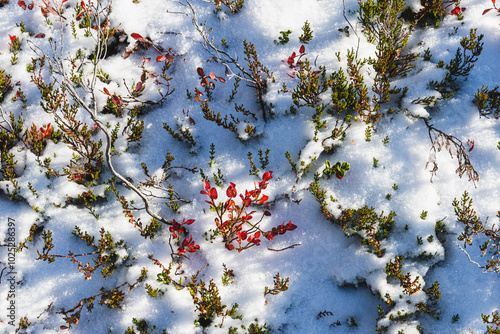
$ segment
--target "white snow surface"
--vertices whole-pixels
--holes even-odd
[[[286,59],[300,48],[301,28],[308,19],[314,38],[304,48],[312,66],[325,66],[327,73],[346,68],[347,50],[359,48],[358,59],[375,57],[376,47],[366,41],[357,18],[358,1],[345,0],[345,14],[357,33],[350,28],[349,38],[342,30],[348,25],[343,15],[342,0],[247,0],[236,15],[225,7],[217,14],[213,2],[192,0],[199,22],[212,29],[213,43],[236,58],[248,70],[243,47],[244,39],[254,44],[261,62],[275,75],[275,84],[269,81],[265,99],[275,113],[264,122],[254,89],[242,80],[234,101],[227,102],[236,78],[226,77],[224,64],[213,62],[192,22],[191,10],[173,0],[114,0],[109,24],[128,33],[128,43],[120,44],[118,52],[102,60],[101,67],[111,81],[96,83],[98,105],[107,103],[103,89],[126,97],[125,79],[129,87],[141,77],[141,57],[152,58],[145,68],[158,74],[162,66],[155,62],[157,51],[140,49],[125,60],[120,55],[135,43],[132,32],[148,38],[163,51],[172,48],[175,60],[168,72],[175,90],[162,105],[151,105],[140,118],[145,121],[142,142],[127,149],[127,139],[121,134],[128,116],[97,115],[112,128],[120,121],[121,126],[112,159],[116,170],[135,183],[146,179],[140,164],[145,161],[151,174],[159,176],[168,151],[176,157],[172,165],[201,168],[213,187],[219,169],[223,176],[223,187],[217,187],[221,201],[227,199],[225,189],[233,182],[239,194],[252,189],[266,170],[274,172],[264,193],[270,197],[272,215],[262,221],[263,230],[291,221],[298,228],[240,253],[226,250],[220,234],[211,243],[205,235],[216,228],[214,213],[206,202],[201,175],[177,168],[167,183],[185,200],[175,212],[162,203],[152,209],[168,220],[196,219],[187,229],[201,249],[181,259],[183,274],[175,276],[176,261],[171,275],[186,282],[201,268],[198,278],[207,283],[213,279],[228,310],[236,302],[242,319],[217,318],[206,329],[195,323],[199,314],[187,289],[179,289],[156,281],[161,269],[148,258],[149,253],[167,267],[172,260],[168,226],[164,226],[152,239],[144,238],[123,213],[122,207],[103,182],[113,176],[105,167],[96,185],[87,187],[69,180],[66,176],[48,178],[42,160],[52,158],[51,167],[63,173],[74,153],[62,142],[49,142],[39,158],[18,142],[10,151],[17,163],[15,172],[22,200],[11,201],[7,195],[13,190],[11,181],[0,181],[0,269],[7,268],[0,275],[0,333],[15,333],[23,316],[32,324],[21,333],[64,333],[65,314],[83,299],[137,280],[145,267],[148,277],[131,291],[124,285],[124,298],[119,309],[98,304],[102,296],[96,298],[92,310],[82,307],[78,324],[71,325],[70,333],[123,333],[134,325],[133,318],[146,320],[150,333],[227,333],[231,326],[244,334],[255,318],[274,333],[375,333],[377,326],[389,326],[387,333],[419,333],[420,326],[427,333],[483,333],[486,329],[480,314],[490,315],[500,308],[499,273],[483,273],[458,247],[458,236],[465,226],[456,220],[452,201],[468,191],[478,215],[491,228],[500,209],[500,124],[497,119],[481,117],[472,102],[479,87],[499,85],[500,19],[493,11],[482,17],[481,13],[492,4],[486,1],[472,0],[462,2],[464,19],[447,14],[439,27],[416,28],[405,51],[422,54],[428,47],[432,55],[430,62],[418,57],[415,68],[405,77],[392,79],[391,84],[410,89],[392,114],[384,113],[371,131],[371,141],[366,141],[366,123],[354,119],[343,140],[336,140],[333,151],[326,152],[319,141],[314,141],[313,108],[303,107],[290,114],[291,94],[279,92],[284,81],[291,91],[299,79],[290,77]],[[50,26],[39,10],[43,3],[37,0],[34,10],[24,10],[13,0],[0,8],[0,68],[12,76],[14,89],[7,93],[1,107],[25,118],[24,128],[52,123],[57,130],[54,118],[40,107],[40,94],[25,68],[35,56],[29,42],[50,53],[49,36],[60,43],[60,25],[55,15],[49,15]],[[387,239],[381,241],[385,251],[382,257],[369,253],[358,237],[345,238],[342,228],[327,220],[309,189],[315,172],[323,172],[326,160],[351,164],[343,179],[320,177],[321,186],[327,191],[328,210],[337,217],[346,208],[374,207],[377,214],[395,212],[395,224]],[[15,222],[15,245],[26,241],[33,223],[52,233],[54,247],[49,254],[65,255],[91,252],[95,249],[71,233],[77,227],[98,239],[101,227],[110,233],[115,241],[123,240],[115,273],[103,280],[99,268],[88,281],[68,257],[57,257],[53,263],[37,259],[45,246],[40,232],[10,262],[9,222]],[[472,27],[484,36],[484,48],[467,80],[458,79],[461,90],[453,97],[431,108],[411,103],[414,99],[440,94],[428,87],[429,81],[443,79],[447,70],[436,67],[440,59],[447,65]],[[431,183],[430,142],[424,118],[435,127],[460,139],[469,150],[471,140],[475,147],[467,153],[480,178],[476,185],[455,173],[459,163],[444,150],[435,155],[439,168]],[[201,87],[197,67],[227,79],[227,83],[216,81],[209,107],[223,116],[231,114],[240,120],[237,135],[205,119],[198,102],[186,95]],[[79,48],[90,54],[96,45],[78,26],[75,40],[69,24],[80,1],[70,0],[62,4],[64,32],[63,57],[74,56]],[[403,321],[390,321],[388,315],[415,311],[415,304],[430,302],[424,290],[438,280],[442,295],[436,305],[439,317],[422,314]],[[385,275],[386,264],[397,256],[404,256],[403,273],[419,279],[422,289],[411,296],[404,294],[400,282]],[[90,189],[101,199],[94,206],[98,220],[83,206],[67,201]],[[164,122],[174,129],[190,129],[197,146],[177,141],[163,127]],[[289,278],[289,289],[276,295],[263,296],[266,287],[273,288],[273,276],[279,273],[282,278]],[[466,249],[475,261],[485,264],[478,246],[487,239],[478,236]],[[12,66],[9,35],[20,37],[19,63]],[[284,154],[288,152],[296,163],[311,163],[311,171],[295,174]],[[143,207],[139,196],[119,184],[118,189],[136,209]],[[158,88],[150,78],[141,99],[158,99]],[[234,284],[222,285],[223,264],[235,272]],[[270,148],[268,167],[260,168],[258,151]],[[27,97],[27,108],[12,99],[19,86]],[[256,114],[256,119],[233,111],[235,102]],[[362,69],[367,84],[374,82],[374,70],[368,64]],[[292,30],[288,44],[275,44],[281,31]],[[29,32],[46,34],[45,38],[32,38],[18,28],[22,20]],[[144,210],[135,210],[133,214],[145,224],[151,220]],[[446,224],[446,234],[437,236],[434,227],[439,220]],[[147,294],[146,285],[163,290],[156,298]],[[80,109],[78,118],[93,127],[91,117]],[[260,175],[250,175],[249,151]],[[244,133],[247,123],[257,128],[254,137]],[[376,306],[381,305],[388,313],[379,321]],[[210,144],[215,146],[215,164],[210,166]],[[421,8],[420,1],[411,1],[406,5],[415,10]],[[396,301],[393,307],[386,305],[386,292]],[[15,305],[15,321],[8,317],[10,305]],[[91,262],[92,254],[77,258],[84,263]],[[330,131],[336,120],[325,114]],[[327,138],[329,130],[322,130],[318,138]],[[419,257],[424,251],[432,255],[430,259]],[[100,131],[92,138],[106,140]],[[49,82],[51,73],[44,71],[43,78]]]

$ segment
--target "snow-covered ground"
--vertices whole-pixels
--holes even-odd
[[[228,102],[236,80],[221,62],[214,62],[193,22],[193,12],[184,0],[114,0],[108,26],[123,32],[117,47],[99,65],[110,81],[98,80],[94,91],[100,111],[111,95],[126,97],[128,88],[141,79],[143,57],[152,59],[143,65],[149,72],[141,100],[154,100],[160,97],[152,73],[160,74],[163,63],[154,61],[159,54],[153,47],[141,48],[125,59],[122,54],[144,36],[166,55],[170,47],[174,60],[167,72],[173,92],[164,103],[149,106],[139,118],[145,122],[140,145],[126,143],[127,110],[141,103],[130,103],[121,117],[100,112],[96,117],[111,130],[121,122],[112,158],[115,169],[135,185],[146,179],[141,163],[146,163],[151,175],[160,176],[167,152],[176,157],[171,166],[198,167],[195,174],[184,168],[174,169],[167,181],[185,202],[174,210],[161,203],[152,210],[167,220],[195,219],[187,228],[200,249],[183,257],[170,256],[180,245],[169,245],[169,226],[163,226],[152,239],[144,238],[124,214],[122,206],[106,188],[112,175],[104,160],[101,178],[87,187],[64,176],[48,177],[42,161],[51,158],[51,167],[63,174],[73,154],[66,144],[49,140],[40,158],[25,148],[21,140],[9,151],[15,155],[20,200],[11,201],[12,181],[0,181],[0,271],[0,331],[13,334],[24,316],[31,324],[26,333],[61,333],[67,325],[72,333],[122,333],[133,326],[132,318],[146,320],[150,333],[228,333],[232,327],[245,334],[256,318],[274,333],[375,333],[378,326],[389,326],[387,333],[463,333],[487,331],[480,315],[490,315],[500,309],[499,273],[483,273],[457,246],[465,225],[457,221],[452,202],[467,190],[479,217],[490,228],[497,223],[500,201],[500,127],[498,119],[481,117],[472,100],[480,87],[499,85],[500,19],[494,11],[481,15],[492,4],[485,0],[463,1],[463,21],[446,14],[438,27],[416,27],[404,51],[421,54],[408,76],[391,78],[391,85],[409,89],[393,113],[383,111],[367,142],[367,124],[358,116],[330,153],[323,150],[320,140],[315,142],[314,108],[303,107],[291,114],[292,94],[281,91],[284,83],[292,91],[298,81],[285,61],[303,45],[313,68],[325,67],[328,74],[347,67],[347,51],[358,49],[357,59],[375,57],[376,47],[365,39],[357,18],[358,2],[333,0],[247,0],[235,15],[223,3],[217,12],[213,1],[191,1],[199,24],[210,33],[214,45],[234,58],[248,70],[243,41],[253,42],[260,62],[274,74],[275,82],[268,81],[264,102],[271,106],[265,122],[252,85],[242,79],[233,101]],[[59,44],[66,67],[80,48],[86,57],[95,50],[95,41],[76,25],[74,37],[71,23],[82,9],[80,0],[37,2],[31,11],[12,0],[0,8],[0,69],[11,75],[13,87],[0,103],[5,114],[23,115],[25,130],[50,124],[57,130],[55,119],[40,106],[41,95],[32,78],[38,74],[25,69],[42,49],[50,56],[50,37]],[[234,182],[239,195],[262,180],[265,170],[274,172],[264,193],[269,197],[271,215],[260,223],[264,231],[289,220],[298,228],[240,252],[227,250],[220,235],[210,242],[217,216],[206,201],[200,169],[215,187],[214,175],[223,174],[218,201],[226,201],[226,189]],[[326,160],[351,164],[344,178],[320,176],[319,182],[326,191],[327,209],[337,217],[343,209],[373,207],[376,214],[395,212],[395,224],[382,244],[386,252],[380,257],[370,252],[358,237],[345,238],[343,229],[326,219],[310,190],[316,172],[322,174]],[[117,271],[103,280],[99,267],[88,281],[69,257],[56,257],[54,262],[36,260],[45,248],[41,232],[20,252],[12,253],[12,248],[29,237],[32,224],[52,233],[53,255],[83,254],[96,250],[71,232],[77,227],[99,240],[101,227],[123,246],[118,247]],[[472,27],[483,36],[484,48],[467,79],[457,78],[460,92],[430,108],[411,102],[437,93],[428,87],[431,80],[442,80],[448,72],[436,66],[441,59],[447,65]],[[194,274],[208,285],[212,278],[227,309],[237,302],[239,319],[217,317],[207,328],[194,324],[200,315],[188,290],[156,281],[161,268],[148,258],[149,253],[167,267],[174,257],[172,278],[186,285]],[[452,159],[445,148],[435,156],[439,169],[431,181],[432,161],[426,169],[432,145],[424,118],[434,127],[461,140],[480,180],[474,185],[465,174],[461,179],[454,171],[459,167],[455,151]],[[236,134],[204,118],[194,89],[204,92],[198,67],[217,76],[209,103],[210,110],[240,119]],[[129,292],[129,285],[122,286],[123,300],[114,308],[98,304],[104,294],[97,296],[90,312],[81,300],[138,280],[144,267],[148,275]],[[387,277],[385,265],[398,256],[404,256],[402,275],[408,274],[422,286],[415,293],[405,294],[399,280]],[[423,312],[398,321],[389,319],[391,314],[415,312],[418,304],[432,305],[426,290],[438,281],[441,296],[430,315]],[[151,222],[138,195],[120,183],[117,190],[130,202],[133,215],[145,224]],[[93,204],[94,215],[84,206],[68,199],[90,190],[101,199]],[[276,274],[289,279],[289,289],[275,295],[264,293]],[[188,128],[197,144],[179,142],[164,129],[164,122],[175,130]],[[487,240],[481,235],[466,249],[473,260],[485,265],[478,246]],[[294,174],[285,152],[298,164],[312,162],[310,171]],[[298,41],[307,19],[314,36],[307,45]],[[11,36],[20,38],[17,64],[12,65]],[[367,64],[361,71],[370,89],[376,72]],[[319,137],[326,138],[336,124],[330,115]],[[94,120],[81,108],[76,117],[93,128]],[[233,284],[223,285],[224,266],[234,272]],[[267,167],[262,169],[258,150],[269,150]],[[291,30],[287,44],[277,44],[281,31]],[[255,117],[235,112],[234,103],[254,113]],[[436,236],[435,227],[438,220],[446,225],[446,232]],[[20,87],[27,99],[25,109],[20,98],[12,100]],[[45,19],[42,8],[60,10],[66,21],[49,11]],[[97,255],[75,257],[85,265]],[[83,70],[84,82],[93,75],[88,65]],[[252,176],[249,151],[259,172]],[[41,75],[47,84],[52,76],[45,68]],[[253,136],[243,132],[247,125],[256,127]],[[162,289],[156,298],[147,293],[147,289]],[[91,95],[77,88],[90,106]],[[430,62],[422,59],[426,48],[432,55]],[[92,138],[106,140],[101,129]],[[418,11],[419,0],[406,5]],[[377,304],[387,313],[379,318]],[[386,292],[395,303],[388,306]],[[167,192],[154,191],[156,195],[168,196]],[[211,164],[211,143],[215,148]],[[233,63],[228,68],[239,73]]]

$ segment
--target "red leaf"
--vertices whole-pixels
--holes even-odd
[[[119,97],[116,94],[111,97],[112,102],[116,104],[117,105],[121,105],[121,102]]]
[[[474,141],[472,141],[472,144],[469,150],[468,149],[469,152],[473,150],[474,148]]]
[[[301,54],[305,53],[305,49],[304,45],[302,45],[299,50],[299,51]]]
[[[132,33],[130,36],[136,40],[142,41],[145,39],[142,36],[136,33]]]
[[[209,194],[210,198],[212,198],[214,200],[218,198],[218,196],[216,188],[212,188],[211,190],[210,188]]]
[[[254,234],[254,238],[256,238],[256,239],[260,237],[261,232],[259,231],[258,231]]]
[[[216,76],[213,72],[212,73],[211,71],[209,75],[210,79],[215,80]]]
[[[21,0],[19,2],[18,0],[18,5],[22,8],[24,9],[22,10],[26,10],[26,6],[27,7],[25,2]]]
[[[244,232],[238,232],[238,238],[241,240],[246,240],[247,236],[247,231],[242,231]]]
[[[45,36],[45,34],[44,33],[40,33],[36,35],[35,38],[44,38]]]
[[[460,8],[455,8],[449,13],[452,15],[458,15],[460,12]]]
[[[218,77],[219,81],[223,83],[227,82],[226,81],[224,78],[220,77]]]
[[[197,70],[198,75],[201,77],[205,76],[204,75],[204,72],[202,68],[200,67],[198,67]]]
[[[145,58],[143,55],[142,59],[142,63],[149,63],[151,59],[152,58]],[[141,81],[145,81],[142,79],[142,75],[141,77]],[[146,73],[143,73],[143,77],[145,74]]]
[[[169,54],[165,55],[166,59],[170,62],[174,62],[175,60],[173,56]]]
[[[14,35],[15,36],[8,35],[12,43],[16,40],[16,36]]]
[[[211,189],[210,183],[208,181],[204,180],[203,181],[204,189],[207,191]]]
[[[108,90],[108,89],[104,87],[103,90],[106,95],[111,95]]]
[[[292,231],[296,229],[297,227],[297,226],[291,223],[291,221],[286,225],[286,229],[290,231]]]
[[[44,17],[46,17],[50,14],[49,13],[48,9],[41,7],[40,10],[41,8],[41,12]]]
[[[226,193],[228,197],[232,198],[236,197],[237,193],[234,183],[230,182],[230,186],[227,189]]]
[[[483,15],[484,15],[493,9],[495,8],[490,8],[485,10],[484,10],[482,14]]]
[[[272,178],[272,174],[273,172],[271,171],[267,171],[269,172],[265,172],[263,176],[263,181],[267,181],[271,179]]]
[[[33,1],[29,6],[28,4],[28,9],[31,10],[33,9],[34,5]]]
[[[269,198],[267,195],[263,195],[259,201],[260,205],[261,204],[268,200]]]
[[[85,13],[85,12],[82,11],[81,13],[76,16],[75,20],[77,21],[81,20],[81,19]]]
[[[158,62],[162,62],[166,60],[166,57],[164,55],[160,55],[159,57],[158,55],[156,61]]]
[[[231,251],[232,250],[234,249],[234,246],[230,244],[226,245],[226,248]]]
[[[194,219],[190,219],[184,222],[188,225],[189,225],[195,222],[195,220]]]
[[[84,1],[81,1],[81,5],[82,9],[85,9],[85,5]]]
[[[496,0],[492,0],[492,3],[495,7],[495,4]]]
[[[140,81],[136,84],[135,91],[138,92],[143,88],[143,85],[141,81]]]

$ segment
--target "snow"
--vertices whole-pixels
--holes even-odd
[[[199,22],[212,29],[213,43],[247,67],[242,41],[252,42],[263,65],[274,74],[275,82],[270,81],[264,98],[275,114],[264,121],[251,84],[241,80],[234,101],[227,102],[236,79],[226,76],[224,64],[213,62],[192,22],[191,10],[175,1],[150,0],[142,1],[121,0],[113,2],[110,23],[128,34],[128,44],[120,43],[118,51],[100,63],[111,82],[97,81],[95,94],[100,108],[107,102],[104,88],[120,96],[127,96],[124,78],[129,88],[140,80],[142,56],[152,60],[143,67],[156,74],[162,70],[155,49],[140,49],[124,60],[120,55],[137,42],[129,35],[136,33],[148,38],[163,52],[171,48],[175,59],[167,73],[175,90],[162,104],[148,106],[139,118],[145,122],[142,143],[128,147],[126,137],[121,135],[128,118],[99,113],[98,118],[112,130],[119,121],[121,125],[112,158],[115,169],[135,184],[146,180],[141,163],[146,163],[151,176],[160,178],[168,151],[174,157],[172,175],[167,181],[186,202],[175,211],[160,203],[152,210],[168,220],[196,219],[187,229],[201,249],[182,258],[181,274],[173,275],[179,263],[172,263],[172,276],[186,284],[199,271],[198,278],[208,284],[213,279],[228,310],[237,302],[240,319],[216,319],[207,329],[195,324],[199,314],[187,288],[179,289],[156,280],[162,269],[147,257],[151,254],[166,267],[172,261],[169,228],[165,226],[151,239],[142,237],[108,188],[112,173],[105,167],[96,185],[87,187],[63,177],[47,177],[43,159],[51,158],[51,168],[63,173],[74,153],[65,143],[49,141],[40,158],[28,151],[20,141],[9,151],[17,162],[15,170],[21,200],[9,200],[13,185],[9,180],[0,181],[0,267],[8,268],[0,276],[0,333],[14,333],[22,316],[31,322],[26,333],[63,333],[64,315],[83,299],[137,280],[145,267],[148,276],[130,291],[127,284],[121,289],[125,294],[120,308],[100,306],[101,295],[95,298],[93,310],[82,307],[79,323],[71,325],[71,333],[122,333],[133,326],[132,318],[147,320],[150,333],[227,333],[231,325],[242,333],[256,318],[275,333],[375,333],[377,326],[389,326],[387,333],[417,333],[420,325],[426,333],[481,333],[487,329],[480,316],[500,310],[499,273],[483,273],[458,247],[458,237],[465,227],[456,220],[452,202],[468,190],[478,217],[490,227],[495,223],[500,201],[500,126],[497,119],[480,117],[472,99],[483,85],[493,89],[498,83],[499,19],[493,12],[481,15],[490,4],[476,0],[466,1],[463,21],[447,14],[439,27],[416,28],[406,50],[422,55],[428,47],[432,55],[430,62],[419,57],[409,75],[392,79],[393,86],[410,88],[393,114],[384,114],[371,132],[371,141],[366,141],[366,123],[354,119],[344,139],[326,140],[324,146],[336,145],[327,153],[322,144],[335,124],[335,118],[324,114],[328,127],[314,142],[313,108],[304,107],[291,114],[291,94],[281,92],[283,81],[291,91],[298,82],[285,60],[302,45],[298,38],[307,19],[314,33],[311,42],[305,45],[306,56],[314,67],[325,66],[328,74],[347,67],[347,51],[358,49],[358,59],[375,57],[376,47],[365,40],[356,16],[357,1],[345,0],[345,15],[358,33],[345,34],[342,0],[247,0],[237,15],[224,8],[218,14],[210,1],[192,1]],[[49,26],[37,7],[24,11],[14,0],[0,8],[0,68],[11,74],[15,85],[2,102],[2,109],[23,116],[25,129],[50,123],[57,129],[54,117],[40,107],[41,96],[25,67],[36,57],[27,40],[50,54],[49,36],[59,42],[59,20],[51,13]],[[274,171],[267,187],[272,216],[262,219],[263,230],[291,221],[298,228],[242,252],[227,251],[220,235],[210,241],[216,215],[204,200],[202,177],[184,168],[202,168],[213,187],[219,170],[223,177],[218,201],[226,201],[226,189],[232,181],[239,193],[255,188],[265,171]],[[347,239],[341,227],[327,220],[309,189],[316,171],[325,190],[328,210],[337,217],[346,208],[374,207],[376,214],[395,212],[395,225],[382,245],[386,252],[380,258],[369,252],[356,236]],[[45,245],[40,232],[29,242],[25,241],[34,223],[53,234],[53,255],[83,254],[95,249],[72,233],[76,226],[99,240],[101,227],[110,233],[115,242],[123,240],[115,273],[103,280],[98,268],[89,281],[68,257],[57,257],[53,263],[37,260]],[[430,107],[412,103],[415,99],[441,95],[428,86],[429,81],[441,81],[448,71],[435,67],[440,59],[447,65],[472,27],[484,36],[484,48],[467,80],[457,79],[461,90],[452,98]],[[477,186],[455,173],[459,162],[444,149],[433,157],[425,117],[434,127],[461,140],[471,150],[467,152],[480,177]],[[227,83],[216,81],[209,109],[240,119],[235,134],[205,119],[199,104],[193,97],[196,87],[202,92],[197,67],[225,78]],[[441,316],[418,315],[405,321],[390,321],[389,316],[399,311],[414,312],[416,304],[430,301],[423,291],[438,281],[442,295],[436,306]],[[404,256],[402,273],[418,279],[423,289],[412,295],[405,294],[398,280],[386,277],[386,264],[397,256]],[[73,38],[70,25],[64,27],[64,57],[74,57],[79,48],[88,54],[93,51],[96,43],[77,27],[78,39]],[[25,242],[28,247],[15,254],[15,297],[9,296],[9,222],[15,221],[15,243]],[[120,184],[117,191],[129,201],[134,217],[145,225],[151,222],[138,195]],[[344,179],[322,175],[326,160],[350,163]],[[163,127],[164,122],[174,129],[189,129],[196,141],[195,147],[175,140]],[[281,278],[289,278],[289,289],[276,295],[264,295],[265,287],[273,288],[273,277],[279,272]],[[81,202],[70,200],[89,190],[99,198],[92,206],[99,220]],[[478,236],[466,249],[474,261],[485,263],[478,246],[487,239]],[[20,37],[19,64],[12,65],[8,34]],[[157,100],[159,87],[149,78],[141,99]],[[70,0],[62,5],[64,17],[71,20],[80,1]],[[311,163],[311,170],[294,174],[284,153],[289,152],[297,167]],[[369,88],[374,81],[374,69],[366,64],[361,71]],[[28,98],[27,109],[12,99],[19,86]],[[32,38],[15,26],[23,20],[28,31],[47,34],[45,38]],[[235,273],[234,283],[223,286],[224,265]],[[256,114],[257,120],[234,111],[235,102]],[[288,44],[276,45],[280,31],[292,30]],[[269,165],[262,169],[258,152],[269,148]],[[7,307],[15,301],[15,326],[9,324]],[[76,118],[93,127],[92,118],[81,109]],[[434,224],[440,220],[446,224],[446,234],[437,236]],[[257,176],[250,174],[249,151],[259,171]],[[147,294],[146,285],[162,291],[156,298]],[[432,161],[437,161],[439,169],[430,182]],[[406,3],[413,11],[421,8],[420,0]],[[381,305],[388,313],[379,320],[376,305]],[[215,144],[214,164],[210,166],[210,144]],[[254,136],[244,133],[248,123],[256,128]],[[396,301],[393,307],[386,305],[386,292]],[[101,130],[91,138],[106,141]],[[76,258],[93,264],[90,255]],[[80,91],[88,104],[92,94]],[[42,76],[47,83],[51,74],[45,69]],[[155,190],[154,195],[169,196],[166,192]],[[90,67],[85,67],[84,76],[91,76]],[[352,317],[358,327],[348,325]]]

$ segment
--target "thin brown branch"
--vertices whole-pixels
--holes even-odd
[[[357,32],[354,28],[350,22],[347,18],[346,13],[345,0],[343,0],[343,16],[344,18],[347,22],[356,36],[358,41],[357,43],[357,47],[355,57],[355,59],[357,59],[359,48],[360,42],[360,38],[357,33]]]
[[[429,159],[426,164],[426,169],[430,162],[434,165],[431,171],[431,183],[432,181],[432,177],[437,173],[438,167],[436,160],[436,154],[444,148],[447,150],[452,158],[456,154],[459,166],[456,171],[460,178],[465,174],[469,177],[468,181],[472,181],[475,187],[477,188],[476,184],[479,180],[479,175],[471,163],[465,147],[460,139],[452,135],[449,135],[429,124],[428,120],[423,119],[428,129],[429,135],[432,145],[430,151]]]
[[[269,249],[267,250],[278,252],[283,251],[289,249],[296,248],[294,247],[299,246],[302,244],[296,244],[280,249],[267,248]]]

